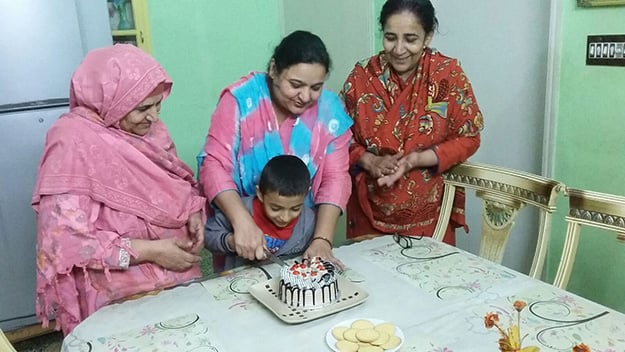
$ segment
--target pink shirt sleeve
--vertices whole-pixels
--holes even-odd
[[[332,143],[335,150],[331,153],[327,155],[319,170],[320,174],[315,175],[313,182],[313,188],[316,192],[314,199],[316,205],[327,203],[335,205],[344,211],[352,189],[350,176],[348,172],[349,166],[349,143],[352,137],[351,130],[347,130],[344,134],[336,138]]]
[[[211,118],[210,126],[204,149],[206,155],[200,168],[199,172],[199,176],[201,187],[208,201],[212,202],[217,195],[226,190],[238,190],[233,180],[234,163],[239,145],[236,141],[240,141],[240,134],[235,122],[238,121],[238,108],[235,99],[230,92],[225,92],[221,97],[217,106]]]
[[[100,211],[100,203],[94,201],[88,196],[81,195],[62,194],[41,197],[38,212],[38,240],[39,256],[44,255],[48,261],[64,267],[60,267],[61,271],[70,270],[72,265],[98,270],[109,269],[127,269],[130,262],[129,250],[130,240],[110,231],[102,231],[95,228],[94,224]]]

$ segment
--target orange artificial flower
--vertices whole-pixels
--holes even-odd
[[[579,344],[573,347],[572,351],[575,352],[591,352],[591,349],[586,345],[582,343]]]
[[[497,313],[491,313],[493,312],[489,313],[484,317],[484,321],[485,327],[490,329],[491,328],[496,325],[499,321],[499,318]]]
[[[516,312],[520,312],[526,307],[526,303],[524,301],[518,300],[513,303],[513,307],[518,311]]]
[[[518,300],[513,303],[513,307],[517,312],[517,325],[512,324],[506,331],[499,326],[499,317],[497,313],[490,312],[485,315],[484,320],[485,327],[488,328],[496,327],[499,331],[501,336],[498,340],[498,344],[500,352],[540,352],[539,348],[535,346],[521,347],[523,339],[520,334],[520,312],[526,307],[526,302]]]

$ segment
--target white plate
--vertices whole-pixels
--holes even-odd
[[[368,293],[358,286],[343,277],[339,276],[337,280],[340,292],[338,300],[327,305],[319,308],[310,309],[297,307],[291,307],[279,300],[278,295],[279,284],[280,278],[273,278],[267,281],[256,284],[249,288],[249,293],[264,305],[280,319],[285,322],[291,324],[296,324],[305,322],[323,317],[355,306],[364,302],[368,298]]]
[[[356,318],[352,319],[346,320],[333,326],[327,331],[326,336],[326,343],[332,350],[336,352],[341,352],[335,347],[337,340],[332,334],[332,330],[337,327],[350,327],[354,321],[362,319],[367,320],[371,322],[375,325],[382,323],[387,322],[391,323],[396,326],[396,330],[395,335],[399,337],[401,341],[399,345],[392,349],[384,350],[384,352],[393,352],[398,351],[403,344],[405,339],[404,335],[402,331],[398,326],[391,322],[379,319],[361,318]]]

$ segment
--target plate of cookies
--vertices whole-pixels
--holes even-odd
[[[404,335],[400,328],[390,322],[378,319],[358,318],[360,319],[350,319],[337,324],[328,330],[326,337],[326,342],[331,349],[336,352],[393,352],[399,350],[404,340]]]

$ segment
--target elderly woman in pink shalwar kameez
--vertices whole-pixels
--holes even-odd
[[[174,145],[164,125],[159,119],[160,103],[169,95],[172,83],[160,64],[141,50],[131,45],[116,45],[90,52],[72,76],[70,91],[70,111],[60,117],[48,132],[32,202],[37,215],[38,231],[37,258],[37,315],[45,327],[50,319],[56,318],[57,328],[68,334],[84,319],[102,306],[129,296],[173,286],[200,276],[199,253],[203,246],[203,208],[206,200],[199,195],[191,170],[177,157]]]

